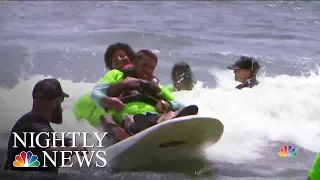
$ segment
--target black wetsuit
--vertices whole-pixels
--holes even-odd
[[[46,165],[49,167],[42,167],[43,163],[44,155],[42,151],[46,151],[52,158],[54,158],[52,150],[49,148],[45,148],[37,147],[35,140],[37,134],[41,132],[49,132],[50,135],[52,134],[50,132],[54,132],[50,124],[50,122],[42,117],[34,115],[27,113],[20,118],[13,127],[8,141],[7,158],[6,162],[4,166],[4,170],[8,170],[31,171],[37,171],[54,172],[58,172],[59,166],[61,166],[61,154],[57,152],[57,159],[56,157],[57,163],[55,168],[51,163],[50,160],[46,159]],[[38,160],[40,163],[40,167],[14,167],[13,164],[16,155],[20,154],[23,151],[27,152],[30,151],[34,154],[38,156]],[[34,137],[34,144],[35,148],[30,148],[30,135],[27,133],[26,148],[21,144],[19,140],[16,140],[16,144],[18,147],[14,149],[14,136],[12,132],[16,132],[23,140],[24,134],[23,136],[22,132],[35,132]],[[46,139],[52,139],[52,137],[48,137],[46,134],[42,134],[39,139],[39,143],[43,146],[47,145],[46,144]],[[61,146],[61,140],[60,143]]]
[[[259,81],[255,80],[256,81],[248,81],[244,83],[237,86],[236,87],[237,89],[241,89],[247,87],[251,88],[259,84]]]

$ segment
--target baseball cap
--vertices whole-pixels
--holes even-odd
[[[235,64],[229,65],[228,64],[227,68],[232,70],[243,69],[251,70],[253,68],[253,64],[256,62],[252,57],[242,56],[234,63]]]
[[[60,83],[57,79],[53,78],[48,78],[50,79],[44,79],[38,82],[35,86],[33,90],[32,95],[33,99],[43,99],[52,100],[59,97],[64,97],[68,98],[70,96],[64,92],[63,91]]]

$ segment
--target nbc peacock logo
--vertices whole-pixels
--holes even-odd
[[[27,152],[23,151],[21,153],[15,156],[15,161],[13,162],[13,166],[16,167],[39,167],[40,165],[40,161],[39,163],[37,155],[32,155],[34,154],[30,151]]]
[[[286,145],[282,147],[278,153],[278,156],[281,157],[295,157],[299,154],[296,152],[296,149],[290,145],[288,145],[290,146]]]

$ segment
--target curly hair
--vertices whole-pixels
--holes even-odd
[[[104,56],[104,60],[106,68],[110,69],[109,70],[113,69],[112,66],[112,58],[115,53],[119,50],[123,50],[125,52],[131,62],[133,60],[135,56],[135,52],[134,51],[129,44],[123,43],[118,42],[118,43],[113,44],[109,46],[105,52]]]

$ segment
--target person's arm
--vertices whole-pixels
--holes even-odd
[[[127,84],[122,82],[119,82],[121,83],[110,85],[110,86],[106,83],[100,83],[95,86],[91,93],[91,99],[98,107],[105,108],[103,102],[103,98],[117,97],[120,96],[119,92],[122,92],[122,89],[126,88]]]
[[[68,142],[72,140],[72,139],[67,137],[65,138],[64,139],[64,146],[68,146]],[[61,141],[60,139],[56,141],[57,146],[62,146],[62,139]]]
[[[127,88],[127,84],[122,81],[121,82],[109,86],[106,91],[106,95],[109,97],[117,97],[121,95],[122,90]]]
[[[171,100],[173,101],[169,101],[170,105],[172,110],[176,111],[177,110],[183,109],[185,106],[185,105],[181,103],[176,100]]]
[[[62,152],[60,151],[69,151],[73,152],[77,150],[77,148],[68,146],[69,147],[50,147],[44,148],[38,147],[40,151],[45,151],[49,156],[53,158],[56,154],[56,166],[58,167],[62,165]],[[47,127],[39,127],[38,126],[37,131],[34,136],[35,137],[37,137],[38,134],[42,132],[47,132],[49,133],[49,137],[45,134],[41,134],[39,137],[39,144],[42,146],[46,146],[48,142],[47,143],[48,139],[52,140],[53,139],[52,134],[53,130]],[[48,160],[47,159],[46,165],[50,168],[55,168],[53,164]],[[44,160],[44,153],[40,152],[38,154],[38,159],[43,160]],[[66,153],[64,154],[66,158],[72,156],[72,154],[70,153]],[[55,155],[55,151],[57,151],[56,153]],[[57,144],[56,146],[58,146]]]
[[[99,79],[97,83],[93,89],[91,93],[91,100],[99,107],[104,108],[104,106],[102,102],[102,99],[107,96],[108,97],[116,97],[119,92],[119,87],[120,89],[122,85],[123,86],[121,82],[123,78],[123,74],[121,71],[117,70],[112,70],[107,73],[101,78]]]
[[[98,83],[93,89],[91,93],[91,100],[99,107],[104,108],[104,104],[102,103],[102,99],[106,96],[107,88],[109,87],[108,83],[101,82],[103,83]]]
[[[167,88],[163,87],[160,86],[161,90],[160,95],[161,93],[165,101],[169,102],[171,107],[170,108],[175,111],[181,109],[185,107],[185,105],[177,101],[173,95]]]

